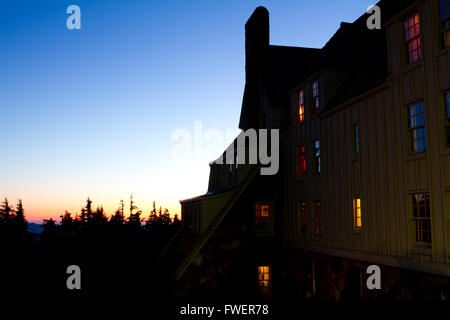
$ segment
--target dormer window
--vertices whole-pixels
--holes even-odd
[[[317,80],[313,82],[312,87],[313,105],[313,113],[318,113],[319,109],[319,84],[318,80]]]
[[[408,64],[414,63],[420,60],[422,56],[421,44],[420,33],[420,29],[419,14],[416,13],[404,21],[404,37],[407,49]]]

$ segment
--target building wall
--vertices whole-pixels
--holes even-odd
[[[309,115],[311,99],[306,98],[306,121],[299,126],[294,116],[293,132],[287,139],[292,146],[286,146],[286,189],[291,191],[285,196],[290,214],[287,224],[287,241],[300,248],[321,251],[326,247],[328,254],[344,255],[349,258],[370,260],[375,258],[380,263],[401,266],[410,264],[412,268],[450,275],[450,158],[450,150],[445,148],[443,117],[443,93],[450,90],[450,50],[442,48],[439,28],[438,1],[417,1],[385,24],[390,75],[384,83],[325,112],[320,117]],[[431,200],[432,248],[415,246],[411,196],[416,193],[429,193]],[[407,107],[419,101],[424,101],[425,105],[427,136],[427,152],[412,154],[409,149],[409,139]],[[402,23],[408,16],[416,11],[420,14],[422,49],[422,61],[411,65],[407,65]],[[298,234],[296,205],[301,201],[307,201],[309,235],[304,239]],[[296,174],[295,147],[305,143],[307,154],[307,175],[299,180],[295,179]],[[316,200],[322,200],[323,236],[319,241],[312,236],[314,216],[311,203]],[[311,142],[320,136],[322,171],[319,178],[311,173],[312,158]],[[361,197],[362,227],[360,231],[354,229],[353,197]],[[292,115],[296,114],[298,89],[303,88],[308,96],[310,92],[311,78],[292,91],[291,105]],[[353,124],[359,126],[359,155],[353,153]],[[322,71],[318,77],[321,84],[331,83],[333,73]],[[321,104],[331,97],[329,90],[321,93]],[[433,268],[428,262],[435,262]]]

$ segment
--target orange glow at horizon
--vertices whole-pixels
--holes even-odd
[[[86,199],[78,205],[74,204],[63,205],[55,204],[48,206],[41,205],[33,202],[28,202],[22,199],[25,207],[25,217],[28,222],[41,223],[45,219],[52,219],[56,221],[60,221],[60,218],[66,210],[71,213],[73,218],[80,213],[82,208],[86,205]],[[108,218],[115,213],[115,212],[119,207],[119,201],[117,204],[101,203],[96,202],[94,198],[90,197],[93,202],[92,207],[94,211],[98,206],[103,207],[105,213]],[[164,209],[168,209],[172,219],[176,214],[180,220],[181,207],[178,203],[178,206],[173,204],[167,205],[161,202],[155,201],[157,213],[161,205],[163,213]],[[136,201],[137,206],[142,213],[141,218],[146,219],[148,218],[153,207],[153,201],[147,202],[143,205],[138,205],[144,201]],[[129,217],[129,199],[125,201],[125,218]],[[17,202],[13,199],[8,199],[10,206],[14,208]],[[136,212],[137,210],[132,211]]]

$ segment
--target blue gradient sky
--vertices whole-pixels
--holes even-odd
[[[256,7],[263,4],[270,10],[271,44],[321,48],[338,28],[341,21],[354,22],[374,1],[359,0],[269,1],[80,1],[50,1],[0,0],[0,140],[2,144],[0,155],[0,198],[8,197],[11,202],[23,199],[28,220],[35,221],[50,217],[57,218],[66,209],[74,213],[79,211],[88,195],[98,204],[102,204],[110,215],[121,199],[128,200],[130,192],[134,194],[136,203],[147,216],[153,200],[177,213],[180,211],[178,200],[205,193],[207,187],[209,170],[207,161],[192,161],[183,166],[172,163],[171,155],[175,142],[171,140],[171,133],[180,127],[193,131],[194,120],[201,120],[203,127],[220,129],[237,128],[244,84],[244,24]],[[66,9],[71,3],[81,7],[82,30],[66,30]]]

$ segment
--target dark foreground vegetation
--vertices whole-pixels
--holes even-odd
[[[61,216],[60,221],[44,220],[42,234],[31,233],[27,228],[23,205],[21,201],[13,208],[6,199],[0,204],[0,272],[0,294],[11,296],[18,294],[22,297],[28,295],[39,297],[43,295],[119,299],[121,304],[131,297],[143,299],[151,299],[155,303],[160,300],[171,299],[171,281],[165,272],[166,267],[156,264],[158,256],[180,225],[178,218],[171,219],[168,210],[161,208],[157,210],[154,205],[149,217],[145,220],[141,219],[142,212],[136,207],[131,199],[129,209],[125,218],[125,204],[121,200],[121,205],[113,215],[108,218],[102,207],[92,208],[92,202],[89,198],[79,214],[74,216],[67,211]],[[66,284],[68,276],[67,267],[71,265],[78,265],[81,270],[81,290],[68,290]]]

